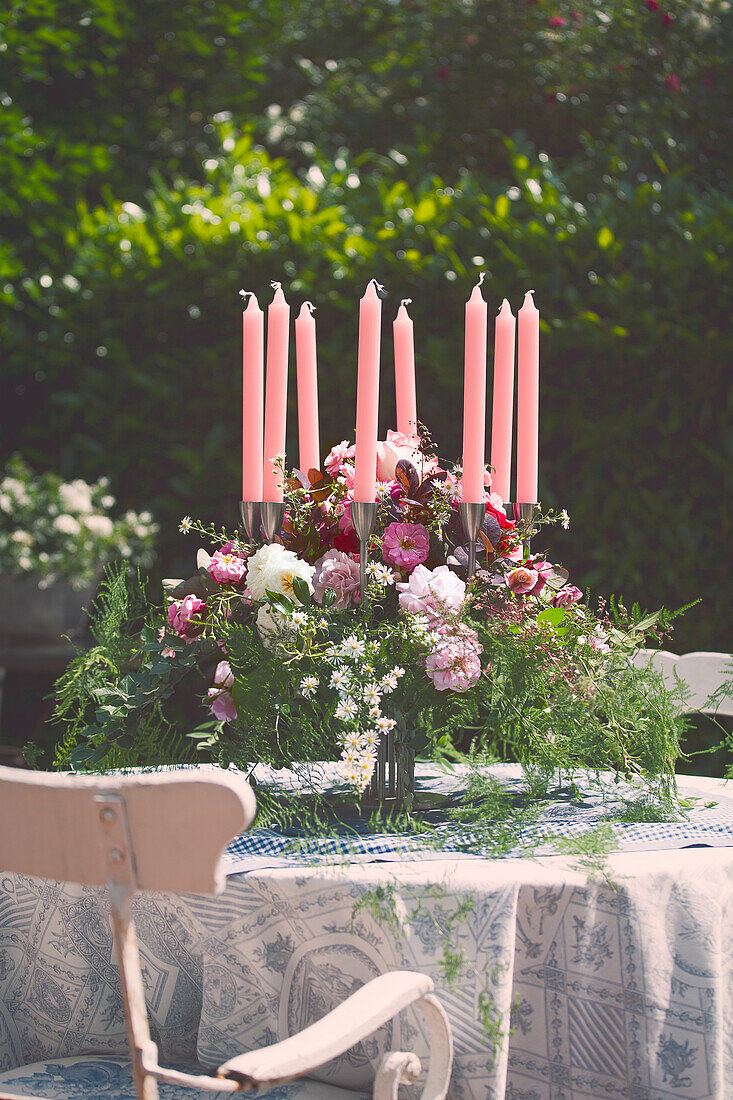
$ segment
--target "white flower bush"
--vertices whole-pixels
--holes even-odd
[[[128,512],[117,520],[106,514],[116,503],[109,491],[109,480],[103,477],[91,484],[79,479],[67,482],[52,474],[35,475],[21,457],[15,455],[7,464],[0,482],[0,573],[35,577],[40,587],[45,588],[57,581],[67,582],[77,589],[83,589],[92,582],[106,562],[116,557],[133,560],[142,567],[149,567],[154,559],[154,543],[158,528],[150,512]]]

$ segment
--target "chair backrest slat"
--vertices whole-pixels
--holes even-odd
[[[108,865],[100,819],[100,795],[116,794],[123,798],[131,845],[137,889],[167,892],[213,894],[223,887],[223,878],[217,867],[219,857],[231,838],[249,829],[255,814],[255,798],[243,777],[213,769],[196,769],[136,775],[85,776],[52,774],[0,767],[0,870],[97,886],[107,883]]]
[[[724,716],[733,716],[733,696],[723,698],[719,705],[710,705],[707,700],[730,676],[733,671],[733,655],[725,653],[696,651],[682,656],[663,650],[640,649],[632,659],[635,665],[640,668],[649,664],[660,673],[670,688],[676,687],[675,674],[689,688],[690,693],[682,708],[684,712],[715,713]]]

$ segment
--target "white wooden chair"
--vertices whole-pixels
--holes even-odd
[[[164,1094],[179,1097],[257,1091],[302,1078],[366,1038],[409,1005],[417,1005],[426,1020],[431,1061],[421,1100],[442,1100],[446,1097],[452,1065],[452,1041],[449,1023],[428,976],[405,971],[386,973],[369,982],[326,1016],[300,1033],[272,1045],[230,1059],[212,1077],[160,1067],[156,1045],[151,1041],[131,901],[137,891],[215,895],[225,886],[218,858],[231,838],[249,828],[255,816],[255,797],[244,779],[224,772],[190,771],[107,777],[62,776],[0,767],[0,870],[96,886],[106,886],[127,1025],[134,1094],[140,1100],[158,1100],[158,1082],[165,1082]],[[374,1082],[373,1100],[396,1100],[400,1083],[413,1082],[422,1070],[416,1054],[393,1051],[384,1056]],[[0,1100],[22,1096],[42,1100],[35,1093],[37,1082],[32,1092],[13,1091],[13,1073],[0,1073]],[[353,1091],[315,1084],[310,1096],[354,1098]],[[80,1093],[76,1084],[68,1096],[97,1096],[94,1087]],[[275,1089],[272,1098],[290,1095],[289,1089]],[[194,1093],[170,1086],[191,1087]]]
[[[733,716],[733,694],[723,697],[718,701],[710,702],[710,698],[730,677],[733,672],[733,655],[724,653],[699,651],[680,656],[666,650],[639,649],[632,657],[632,663],[639,668],[649,665],[660,673],[670,690],[676,689],[678,678],[689,690],[689,694],[680,708],[686,713],[716,714],[720,716]]]

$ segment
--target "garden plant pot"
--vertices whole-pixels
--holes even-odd
[[[98,578],[82,589],[75,589],[67,582],[57,582],[44,589],[39,588],[36,577],[1,573],[0,578],[0,604],[3,610],[0,625],[0,635],[4,644],[41,645],[58,644],[64,635],[74,639],[81,634],[85,624],[84,607],[90,605],[98,585]]]

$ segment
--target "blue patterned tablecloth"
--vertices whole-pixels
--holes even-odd
[[[651,836],[652,851],[616,851],[593,878],[565,856],[493,859],[436,852],[413,858],[368,837],[363,858],[263,855],[263,837],[253,837],[258,854],[236,855],[248,871],[229,874],[225,892],[216,898],[148,894],[136,899],[135,910],[152,1032],[165,1060],[199,1061],[206,1067],[297,1032],[376,974],[402,967],[431,974],[454,1027],[455,1061],[449,1100],[729,1100],[733,1095],[733,848],[719,845],[733,840],[728,790],[714,780],[682,781],[682,793],[701,800],[681,833]],[[84,1052],[117,1055],[125,1050],[125,1031],[104,892],[0,873],[0,1069]],[[430,1059],[420,1017],[408,1010],[378,1035],[325,1066],[318,1075],[324,1082],[362,1089],[385,1049],[414,1049],[425,1062]],[[718,846],[673,850],[669,844],[710,843],[718,836]]]
[[[678,776],[679,794],[689,804],[677,821],[632,823],[613,821],[612,815],[644,792],[641,784],[617,783],[610,773],[602,776],[600,784],[588,784],[582,803],[561,793],[543,802],[539,819],[523,828],[523,849],[533,855],[551,855],[557,851],[554,839],[577,836],[610,819],[617,851],[650,851],[698,846],[733,847],[733,782]],[[438,821],[429,837],[363,832],[343,824],[338,835],[315,838],[288,835],[258,827],[231,842],[225,857],[227,873],[277,865],[294,865],[321,860],[347,859],[388,861],[408,858],[439,859],[449,854],[465,858],[482,858],[481,839],[466,826],[451,824],[446,814],[442,824]],[[304,764],[299,772],[284,769],[276,771],[260,764],[253,771],[259,784],[287,793],[316,788],[323,795],[343,793],[344,787],[334,763]],[[419,760],[416,766],[416,795],[454,798],[465,789],[469,772],[463,765],[444,768]],[[487,771],[510,791],[518,791],[523,773],[518,765],[498,764]],[[506,857],[521,855],[523,850],[517,844],[506,852]]]

